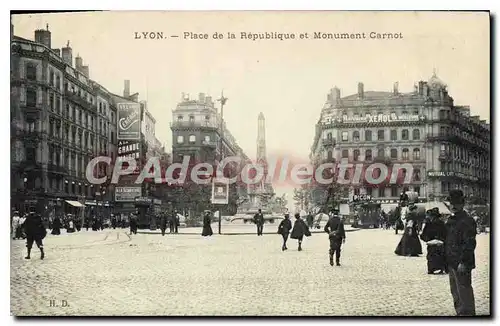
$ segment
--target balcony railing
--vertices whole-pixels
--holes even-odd
[[[217,147],[217,142],[215,141],[209,141],[203,140],[202,143],[202,145],[210,147],[215,147],[213,148]]]
[[[171,127],[191,127],[198,128],[196,127],[203,128],[214,128],[216,129],[220,127],[220,125],[213,121],[175,121],[171,123]]]
[[[331,138],[326,138],[322,140],[322,144],[325,146],[335,146],[336,142],[335,139]]]

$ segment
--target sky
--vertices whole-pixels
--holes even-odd
[[[34,30],[48,27],[52,34],[52,48],[62,48],[69,40],[75,57],[79,54],[90,68],[90,77],[113,93],[122,94],[125,78],[131,81],[131,92],[139,92],[140,100],[147,100],[149,110],[157,120],[156,131],[157,138],[171,149],[171,133],[169,125],[172,120],[172,112],[184,92],[193,97],[202,92],[217,98],[223,89],[228,100],[224,108],[224,118],[229,129],[247,155],[252,158],[256,155],[257,118],[262,111],[266,119],[266,141],[268,155],[291,156],[307,162],[314,135],[315,126],[329,90],[335,86],[340,87],[342,96],[357,93],[357,82],[364,82],[364,90],[391,91],[394,82],[399,82],[400,92],[411,92],[416,81],[430,79],[434,70],[446,84],[457,105],[471,105],[471,114],[490,121],[490,77],[489,13],[428,12],[280,12],[115,12],[38,14],[13,16],[14,35],[34,40]],[[314,32],[331,33],[395,33],[403,35],[400,39],[325,40],[312,38]],[[240,40],[240,32],[257,33],[294,33],[295,40]],[[162,32],[164,36],[178,35],[178,38],[150,39],[136,39],[136,32]],[[184,32],[207,33],[209,39],[183,39]],[[277,187],[278,194],[286,191],[291,202],[292,187]],[[212,39],[213,33],[222,33],[224,39]],[[234,33],[237,39],[228,39],[227,33]],[[308,33],[309,39],[299,39],[302,33]]]

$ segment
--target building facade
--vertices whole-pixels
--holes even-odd
[[[200,93],[197,99],[191,99],[183,93],[181,101],[172,112],[172,121],[171,125],[172,135],[172,151],[171,162],[182,162],[185,155],[189,156],[192,162],[204,162],[213,164],[222,157],[237,156],[245,162],[250,160],[237,143],[235,139],[222,120],[221,115],[215,106],[211,96],[207,96],[203,93]],[[230,187],[230,199],[235,195],[240,198],[246,195],[248,189],[240,184],[236,184]],[[236,207],[232,207],[231,212],[233,215],[236,211]]]
[[[103,89],[89,78],[89,66],[83,66],[83,58],[76,57],[74,67],[72,52],[69,42],[61,49],[51,49],[51,31],[47,30],[35,30],[35,41],[13,36],[11,42],[11,142],[12,146],[11,173],[12,205],[24,212],[28,206],[36,206],[37,211],[47,213],[60,209],[66,212],[67,204],[71,200],[70,206],[82,207],[75,203],[96,200],[97,189],[86,180],[85,171],[88,162],[98,155],[114,155],[115,148],[112,143],[112,131],[116,126],[113,117],[113,108]],[[100,199],[109,202],[112,196],[110,192]]]
[[[490,154],[490,125],[476,117],[471,117],[469,108],[454,105],[453,98],[448,94],[447,86],[434,74],[428,81],[419,81],[411,93],[399,93],[398,84],[394,84],[393,92],[364,91],[364,85],[359,82],[357,94],[341,97],[339,89],[335,87],[328,95],[318,123],[310,157],[314,164],[326,162],[340,162],[344,157],[349,163],[368,165],[375,162],[384,162],[391,166],[395,164],[411,164],[413,168],[412,175],[406,175],[407,170],[401,169],[395,184],[384,182],[377,186],[364,183],[349,186],[349,199],[356,195],[368,195],[382,201],[396,201],[402,191],[416,191],[422,199],[445,199],[450,189],[461,188],[466,194],[489,198]],[[410,183],[402,182],[409,177]]]

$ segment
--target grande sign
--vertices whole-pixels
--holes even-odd
[[[117,103],[117,124],[118,128],[117,133],[117,140],[140,140],[141,128],[141,108],[139,103]]]

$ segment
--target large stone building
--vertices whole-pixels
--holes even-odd
[[[470,111],[468,107],[454,105],[453,98],[448,94],[447,86],[434,74],[428,81],[419,81],[415,86],[413,92],[400,93],[395,82],[393,92],[365,91],[363,84],[359,82],[357,94],[342,97],[339,89],[335,87],[328,95],[318,123],[310,157],[313,163],[317,165],[322,162],[339,162],[343,157],[352,163],[362,163],[366,165],[375,162],[385,162],[391,165],[409,163],[414,167],[410,183],[403,183],[405,170],[400,174],[396,184],[383,183],[378,186],[370,185],[365,182],[349,186],[349,200],[355,195],[365,194],[382,201],[396,201],[403,190],[416,191],[422,199],[443,199],[451,189],[462,188],[467,195],[480,197],[489,200],[490,192],[490,125],[476,116],[470,116]]]
[[[237,143],[225,123],[221,123],[221,115],[215,106],[211,96],[200,93],[197,99],[191,99],[183,93],[181,101],[172,112],[172,121],[171,125],[172,135],[172,162],[182,162],[185,155],[189,156],[192,162],[205,162],[210,164],[214,163],[222,157],[237,156],[245,162],[249,161],[248,157]],[[236,192],[238,196],[246,196],[247,191],[246,187],[240,185],[230,188],[230,197]],[[231,208],[235,210],[236,206]]]
[[[44,213],[51,212],[58,208],[65,210],[84,202],[95,200],[98,192],[102,202],[112,201],[112,193],[102,193],[86,181],[85,170],[88,162],[97,155],[116,155],[116,148],[114,144],[116,125],[116,110],[110,100],[109,92],[89,78],[89,67],[83,65],[83,60],[78,55],[73,66],[73,54],[69,42],[61,49],[52,49],[51,34],[47,26],[47,30],[35,30],[35,41],[11,35],[11,141],[12,147],[11,159],[12,167],[11,188],[12,204],[18,209],[25,210],[27,205],[37,205],[37,210]]]
[[[12,35],[11,47],[11,195],[13,207],[25,212],[29,206],[36,206],[38,211],[46,215],[63,212],[77,212],[84,205],[88,215],[101,214],[107,217],[115,208],[115,187],[108,182],[101,185],[92,185],[87,181],[85,173],[88,162],[98,156],[109,156],[114,163],[118,154],[124,155],[122,147],[118,153],[117,126],[117,103],[138,103],[138,93],[130,95],[130,81],[125,82],[124,96],[115,95],[98,83],[90,79],[89,66],[83,64],[83,60],[79,55],[73,60],[73,51],[68,42],[62,49],[52,49],[51,33],[48,29],[35,31],[35,42]],[[145,128],[144,142],[148,141],[148,154],[168,156],[154,134],[154,119],[145,107],[146,103],[141,103],[149,120],[153,122],[153,128]],[[111,170],[103,164],[97,167],[95,173],[101,176],[108,175],[109,182]]]
[[[183,95],[182,100],[172,112],[172,121],[171,125],[172,135],[172,160],[175,162],[182,162],[182,158],[187,155],[197,162],[213,162],[220,158],[222,144],[224,157],[239,155],[244,161],[249,159],[238,145],[231,133],[227,128],[224,121],[222,142],[221,140],[221,116],[214,104],[211,96],[200,93],[198,99],[190,99]]]

